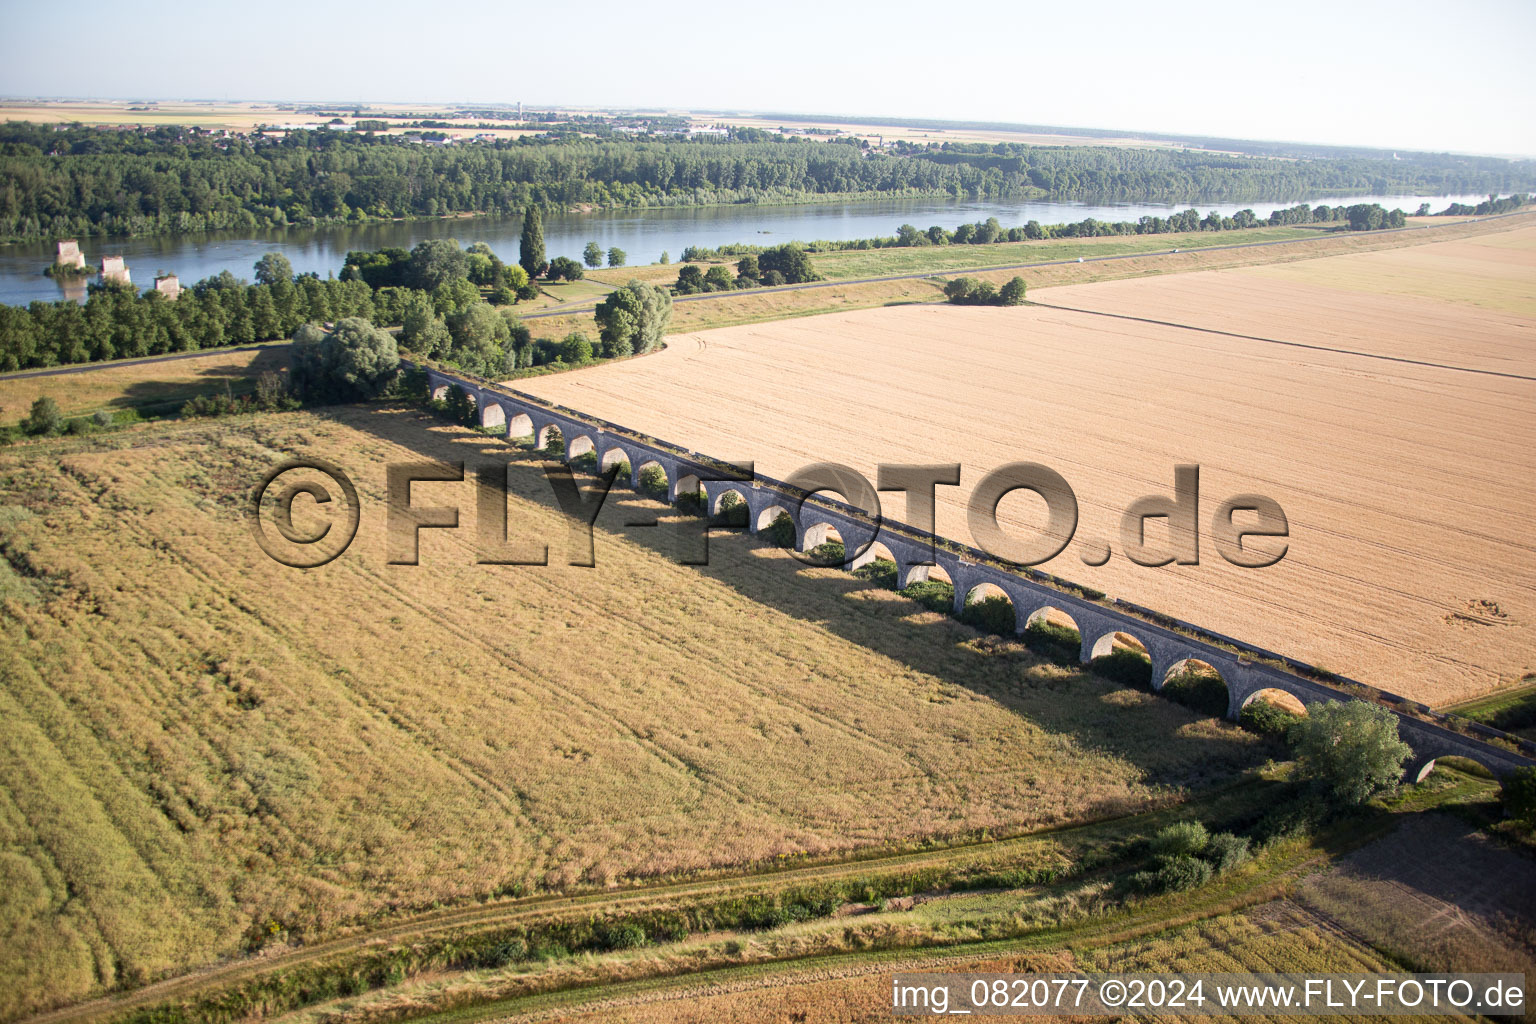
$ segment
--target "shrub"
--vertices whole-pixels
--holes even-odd
[[[1149,848],[1154,856],[1164,859],[1186,856],[1192,856],[1202,851],[1209,841],[1209,835],[1203,824],[1193,821],[1186,821],[1172,824],[1160,830],[1150,839]]]
[[[97,426],[102,428],[111,427],[114,423],[114,416],[110,411],[104,410],[98,410],[93,414],[92,419]]]
[[[662,498],[666,498],[669,488],[668,481],[664,470],[656,465],[649,465],[640,470],[639,481],[641,493]]]
[[[1303,798],[1290,800],[1275,807],[1265,814],[1252,831],[1253,840],[1262,845],[1305,836],[1314,831],[1326,819],[1326,807],[1315,799]]]
[[[1183,891],[1199,887],[1209,881],[1213,874],[1212,865],[1187,854],[1168,858],[1155,872],[1157,883],[1161,890],[1167,892]]]
[[[255,402],[248,398],[235,399],[226,388],[225,392],[206,395],[198,395],[184,403],[179,414],[184,418],[219,417],[255,411]]]
[[[42,396],[35,400],[30,409],[29,415],[21,424],[25,433],[35,436],[48,436],[58,433],[63,425],[63,417],[56,400],[47,396]]]
[[[1198,713],[1218,717],[1225,716],[1229,705],[1228,691],[1220,676],[1213,673],[1188,670],[1170,678],[1159,691],[1168,698],[1182,704]]]
[[[1203,856],[1213,867],[1217,873],[1223,873],[1247,861],[1250,857],[1249,838],[1224,832],[1212,835],[1204,847]]]
[[[717,519],[724,526],[743,528],[747,526],[749,517],[749,508],[746,502],[734,491],[726,491],[721,497],[718,508]]]
[[[600,932],[599,941],[602,947],[609,950],[617,950],[637,948],[647,944],[647,936],[643,927],[633,923],[618,925],[605,925]]]
[[[484,969],[499,968],[526,959],[529,953],[527,942],[523,939],[514,937],[489,947],[481,952],[474,958],[475,966]]]
[[[890,589],[897,589],[899,584],[897,564],[893,560],[877,558],[853,570],[854,575]]]
[[[466,392],[460,385],[455,383],[449,386],[444,403],[444,412],[452,422],[467,425],[472,425],[475,411],[475,407],[469,400]]]
[[[929,610],[948,614],[952,609],[954,600],[954,590],[951,584],[940,581],[924,580],[912,584],[899,592],[904,596],[915,601]]]
[[[1109,654],[1094,659],[1090,667],[1093,672],[1122,685],[1128,686],[1143,690],[1151,690],[1152,661],[1145,655],[1131,648],[1117,648]]]
[[[67,421],[65,428],[65,432],[71,435],[82,435],[90,432],[94,429],[95,425],[92,420],[84,417],[77,417]]]
[[[1288,735],[1291,729],[1303,716],[1262,698],[1258,698],[1245,705],[1239,714],[1239,723],[1242,728],[1259,735],[1282,738]]]
[[[846,562],[847,556],[845,546],[841,540],[828,540],[811,549],[807,554],[813,562],[826,566],[839,566]]]
[[[1502,792],[1504,807],[1511,817],[1525,824],[1536,825],[1536,766],[1525,766],[1517,769],[1504,779],[1502,786]]]
[[[1060,625],[1043,620],[1038,620],[1027,626],[1023,635],[1026,646],[1039,655],[1063,664],[1078,664],[1081,650],[1081,637],[1079,631],[1069,626]]]
[[[1000,636],[1012,636],[1015,631],[1015,613],[1012,604],[1006,597],[995,595],[983,599],[969,602],[964,608],[959,618],[963,622],[982,631]]]
[[[796,531],[793,520],[787,513],[781,512],[768,528],[763,532],[771,543],[780,548],[794,548],[796,541]]]

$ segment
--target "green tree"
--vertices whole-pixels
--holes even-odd
[[[426,358],[435,358],[447,352],[451,340],[444,318],[438,315],[430,299],[424,293],[412,292],[405,304],[399,340],[412,352]]]
[[[970,304],[979,287],[980,283],[976,278],[968,277],[960,277],[946,283],[943,288],[947,301],[953,304]]]
[[[671,263],[668,251],[663,251],[660,255],[659,263],[663,265],[667,265]]]
[[[622,267],[626,264],[627,256],[624,250],[617,247],[610,247],[607,252],[608,267]]]
[[[998,299],[1000,305],[1009,306],[1021,305],[1025,301],[1026,289],[1026,283],[1022,277],[1015,276],[1006,283],[999,292]]]
[[[433,291],[446,284],[468,279],[469,267],[468,258],[455,239],[428,239],[417,244],[411,251],[406,275],[408,285],[426,291]]]
[[[482,253],[474,252],[467,252],[466,257],[467,279],[477,286],[488,286],[492,284],[496,267],[493,258]]]
[[[445,316],[458,312],[480,300],[480,291],[465,278],[456,278],[440,285],[431,292],[432,301],[438,313]]]
[[[557,257],[549,263],[548,276],[551,281],[557,281],[561,280],[574,281],[581,280],[584,275],[584,270],[578,262],[565,257]]]
[[[63,425],[62,413],[56,401],[49,396],[42,396],[35,400],[31,407],[28,417],[22,422],[22,428],[25,433],[36,436],[46,436],[58,433]]]
[[[585,333],[579,332],[571,332],[560,342],[560,359],[569,366],[580,366],[591,362],[593,357],[593,349],[591,341]]]
[[[287,257],[278,252],[269,252],[262,256],[254,265],[255,279],[258,284],[267,285],[276,285],[280,283],[290,283],[294,275],[292,264]]]
[[[705,290],[703,271],[697,265],[687,264],[680,269],[679,276],[674,288],[678,295],[696,294]]]
[[[657,347],[669,323],[672,309],[672,297],[667,291],[632,279],[624,286],[612,292],[597,306],[595,317],[600,330],[602,356],[610,357],[649,352]]]
[[[737,287],[757,287],[761,281],[761,270],[757,256],[752,254],[748,254],[740,259],[737,264]]]
[[[522,229],[518,263],[527,273],[530,280],[541,276],[546,266],[546,257],[541,215],[537,206],[530,205],[526,210]]]
[[[763,272],[776,271],[783,275],[784,281],[791,284],[805,283],[820,280],[820,275],[816,273],[808,255],[802,247],[793,242],[766,250],[759,257],[759,265]]]
[[[306,324],[296,332],[290,351],[290,376],[295,392],[307,400],[325,402],[347,402],[375,397],[388,385],[398,370],[399,359],[395,338],[362,318],[349,317],[338,322],[333,331],[326,333],[314,324]]]
[[[504,267],[504,283],[514,292],[519,292],[530,285],[530,279],[526,271],[518,264]]]
[[[603,250],[596,241],[589,241],[584,248],[583,253],[583,259],[587,267],[596,269],[601,266],[603,261]]]
[[[723,265],[716,265],[710,267],[704,276],[704,290],[713,292],[733,290],[735,286],[735,279],[730,269]]]
[[[1345,806],[1361,804],[1377,793],[1396,787],[1401,775],[1402,765],[1412,751],[1398,736],[1397,718],[1384,707],[1358,700],[1327,702],[1309,707],[1307,716],[1294,727],[1292,738],[1300,778],[1308,780],[1331,799]]]
[[[466,371],[479,376],[493,377],[505,375],[515,367],[515,356],[509,345],[511,334],[509,321],[486,302],[477,302],[446,318],[446,324],[452,340],[446,359]]]

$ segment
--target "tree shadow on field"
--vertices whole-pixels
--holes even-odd
[[[197,360],[171,360],[166,363],[167,372],[176,373],[177,379],[137,381],[123,388],[121,394],[105,403],[107,408],[118,409],[132,408],[148,412],[173,410],[194,396],[220,394],[227,390],[236,396],[253,392],[259,375],[268,372],[285,373],[289,362],[288,345],[266,347],[254,353],[248,363],[229,365],[199,365]]]
[[[1247,732],[1202,717],[1174,702],[1116,684],[1079,666],[1058,665],[1035,654],[1016,638],[992,637],[848,571],[810,567],[741,528],[714,527],[710,532],[708,563],[691,569],[774,611],[811,623],[831,634],[925,674],[994,701],[1047,732],[1070,737],[1079,749],[1105,754],[1135,766],[1148,784],[1194,788],[1231,781],[1235,774],[1262,763],[1274,750]],[[551,508],[559,508],[543,468],[551,459],[543,453],[464,428],[430,431],[447,423],[415,408],[342,407],[318,411],[351,427],[411,447],[426,460],[463,460],[467,480],[481,463],[507,462],[509,494]],[[595,572],[602,573],[607,537],[620,537],[675,563],[699,549],[696,524],[691,539],[676,522],[688,518],[663,503],[633,494],[622,474],[608,495],[594,529]],[[565,538],[549,538],[552,564],[566,557]],[[473,528],[474,509],[461,512],[460,528]],[[577,468],[575,479],[584,486],[597,478]],[[515,505],[509,516],[509,536],[517,536]],[[631,525],[667,516],[658,525]],[[624,638],[615,635],[613,648],[621,651]]]

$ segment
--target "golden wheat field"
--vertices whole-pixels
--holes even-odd
[[[671,875],[988,829],[1004,832],[1151,806],[1263,760],[1255,738],[1155,698],[1037,660],[1020,646],[1000,651],[954,621],[834,570],[805,569],[778,550],[717,537],[707,569],[680,565],[676,525],[625,527],[665,507],[615,492],[598,523],[593,569],[565,565],[567,531],[536,457],[412,410],[348,407],[330,411],[155,424],[102,436],[20,444],[0,452],[0,718],[0,1017],[150,978],[269,942],[312,938],[410,910],[535,890]],[[512,460],[509,529],[515,539],[547,539],[554,566],[476,565],[475,494],[471,482],[415,484],[414,502],[462,506],[461,529],[423,531],[420,566],[387,565],[385,464],[426,459]],[[350,550],[323,569],[290,570],[259,551],[245,515],[247,498],[266,469],[293,455],[320,456],[350,471],[361,495],[362,525]]]
[[[656,356],[519,383],[532,393],[718,457],[755,460],[759,473],[782,477],[814,461],[839,460],[874,478],[878,463],[962,463],[961,487],[939,489],[938,531],[966,540],[969,489],[991,468],[1014,461],[1040,461],[1060,472],[1075,491],[1082,515],[1075,541],[1044,568],[1120,596],[1433,704],[1463,699],[1519,679],[1536,667],[1536,560],[1525,513],[1536,500],[1536,305],[1531,301],[1533,229],[1490,224],[1480,237],[1261,268],[1225,270],[1032,291],[1039,305],[1011,309],[929,306],[874,310],[674,336]],[[1201,466],[1201,565],[1146,568],[1124,559],[1118,543],[1121,514],[1137,496],[1171,493],[1176,463]],[[1289,553],[1274,567],[1244,570],[1225,563],[1210,542],[1210,515],[1223,498],[1252,491],[1277,500],[1290,520]],[[1045,520],[1038,500],[1015,493],[998,508],[1004,526],[1022,536],[1037,535]],[[1117,555],[1099,569],[1082,562],[1106,541]],[[1469,294],[1442,295],[1441,274],[1457,275]],[[904,519],[900,495],[890,495],[886,513]]]

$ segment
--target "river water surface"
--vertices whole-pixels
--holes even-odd
[[[630,264],[653,263],[666,251],[674,261],[687,246],[714,247],[731,243],[779,244],[787,241],[840,240],[893,235],[900,224],[955,226],[996,216],[1006,229],[1035,219],[1043,224],[1074,222],[1090,217],[1106,221],[1135,220],[1144,215],[1164,216],[1194,206],[1203,213],[1215,210],[1227,215],[1251,207],[1261,219],[1273,210],[1302,203],[1336,205],[1373,202],[1412,213],[1425,201],[1437,212],[1452,202],[1477,203],[1487,196],[1349,196],[1239,203],[1119,204],[937,200],[883,200],[783,206],[744,205],[603,210],[590,213],[545,215],[544,230],[548,257],[564,256],[578,260],[587,241],[624,250]],[[242,278],[251,279],[255,261],[267,251],[283,251],[298,273],[339,274],[347,251],[411,246],[426,238],[454,237],[464,245],[483,240],[507,262],[516,262],[522,217],[477,217],[269,231],[132,238],[82,238],[87,262],[94,267],[105,254],[125,256],[135,286],[147,289],[158,273],[176,273],[184,286],[226,270]],[[52,243],[0,246],[0,301],[9,304],[84,297],[85,282],[60,283],[43,276],[42,269],[54,259]]]

